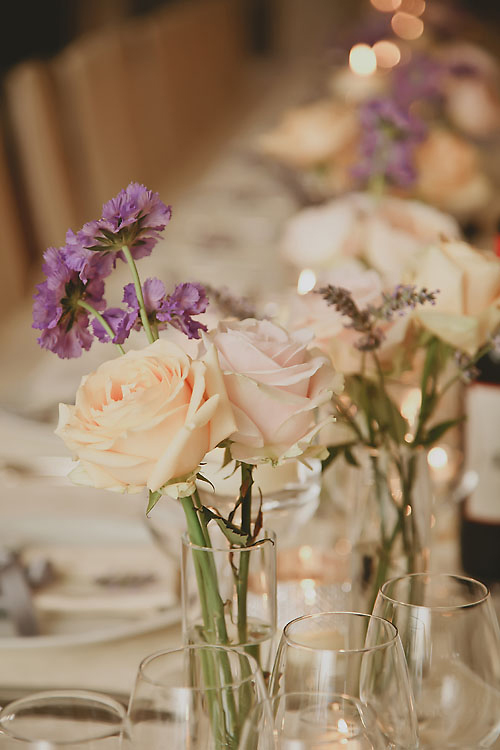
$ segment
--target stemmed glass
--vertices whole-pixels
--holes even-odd
[[[421,747],[427,750],[491,748],[500,734],[500,631],[487,587],[478,581],[457,575],[437,574],[413,574],[392,579],[383,584],[374,605],[374,614],[386,618],[397,626],[406,656],[415,700]]]
[[[9,703],[0,712],[0,749],[5,750],[65,750],[119,750],[128,746],[128,737],[125,707],[113,699],[105,695],[89,691],[67,690],[55,690],[35,693]]]
[[[345,612],[332,612],[308,615],[294,620],[286,625],[279,645],[271,678],[270,691],[272,696],[296,692],[318,695],[334,696],[331,702],[338,702],[342,696],[355,702],[350,707],[362,707],[365,715],[375,717],[371,724],[383,741],[390,748],[417,748],[416,720],[405,658],[397,630],[392,624],[376,616]]]
[[[196,644],[175,650],[160,652],[148,657],[141,663],[129,704],[128,715],[133,747],[146,747],[151,750],[168,748],[199,750],[237,750],[243,723],[255,704],[266,699],[267,693],[263,677],[256,660],[242,650],[220,646]]]
[[[349,696],[330,693],[297,693],[282,694],[269,701],[258,704],[249,715],[243,730],[239,750],[340,750],[384,750],[395,745],[387,743],[378,725],[375,712],[360,700]]]

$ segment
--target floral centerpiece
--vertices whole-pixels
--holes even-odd
[[[340,69],[332,78],[329,92],[321,99],[289,110],[274,129],[260,136],[257,146],[259,152],[279,166],[286,181],[303,203],[319,203],[349,191],[365,189],[423,201],[453,215],[464,223],[477,219],[484,223],[493,199],[493,186],[481,150],[483,140],[497,133],[500,122],[500,99],[496,91],[497,72],[486,54],[463,45],[457,45],[439,55],[429,52],[413,55],[409,62],[399,64],[390,71],[361,79],[347,69]],[[362,95],[353,97],[359,88]]]
[[[419,464],[426,468],[426,451],[440,440],[462,417],[439,420],[439,406],[446,393],[456,382],[469,382],[474,376],[474,363],[497,343],[500,319],[500,261],[461,242],[436,243],[417,254],[407,272],[408,283],[387,291],[375,270],[346,269],[314,292],[298,299],[294,317],[297,325],[311,325],[315,331],[315,344],[329,354],[345,374],[345,392],[332,398],[337,423],[332,427],[329,454],[324,467],[343,454],[355,466],[364,462],[370,473],[379,524],[379,537],[374,558],[373,599],[379,586],[393,572],[397,557],[404,572],[414,572],[427,566],[429,553],[421,507],[425,501],[419,477]],[[394,391],[404,371],[411,375],[419,396],[412,419],[403,413]]]
[[[315,438],[323,423],[317,419],[318,409],[343,387],[324,353],[310,350],[308,336],[290,333],[269,321],[252,319],[223,321],[211,332],[197,317],[207,309],[208,300],[204,288],[198,283],[180,283],[169,295],[160,279],[150,278],[141,283],[135,262],[149,255],[171,217],[171,209],[155,194],[134,182],[103,206],[101,219],[87,223],[77,234],[69,230],[64,248],[49,248],[44,255],[46,280],[38,285],[34,300],[33,326],[40,330],[39,344],[62,358],[77,357],[97,340],[114,343],[119,354],[82,379],[74,405],[61,404],[57,432],[79,462],[70,475],[75,482],[117,492],[148,493],[147,513],[151,512],[163,496],[182,505],[193,554],[202,614],[198,634],[206,643],[235,643],[227,626],[226,611],[212,555],[210,529],[215,524],[233,550],[247,549],[255,542],[263,526],[262,512],[252,509],[253,467],[262,462],[278,463],[292,458],[306,461],[309,456],[324,456],[324,450]],[[230,515],[223,516],[216,508],[201,504],[196,482],[203,479],[203,460],[208,452],[221,445],[241,472],[241,488]],[[240,565],[231,564],[237,591],[237,643],[247,644],[247,615],[248,555],[240,555]],[[108,306],[105,300],[105,281],[119,262],[127,262],[133,281],[123,289],[122,306]],[[189,356],[180,345],[168,339],[168,329],[180,330],[189,339],[202,339],[197,357]],[[125,344],[132,330],[144,331],[148,343],[143,349],[125,351]]]

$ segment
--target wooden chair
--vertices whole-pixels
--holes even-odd
[[[29,61],[16,66],[7,76],[5,82],[7,117],[11,132],[11,138],[20,181],[30,217],[30,222],[38,256],[49,246],[63,244],[66,230],[70,226],[74,226],[78,219],[77,204],[70,172],[70,166],[65,148],[62,126],[55,91],[48,64],[41,61]]]

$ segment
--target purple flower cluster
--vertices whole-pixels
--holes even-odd
[[[200,331],[207,331],[206,325],[194,320],[192,316],[201,314],[207,310],[208,300],[204,287],[196,283],[184,283],[177,285],[172,295],[167,295],[163,282],[156,278],[147,278],[142,287],[142,291],[147,315],[150,324],[157,330],[163,330],[169,325],[176,328],[192,339],[200,339]],[[109,308],[101,314],[115,334],[112,342],[116,344],[123,344],[132,329],[139,330],[142,325],[140,314],[140,308],[135,289],[133,284],[127,284],[124,288],[123,301],[129,309],[115,308]],[[92,325],[94,333],[101,342],[108,342],[110,338],[107,331],[98,320],[94,320]]]
[[[132,183],[104,205],[101,218],[87,223],[76,233],[69,230],[66,236],[66,246],[59,248],[49,248],[44,255],[43,270],[47,279],[37,286],[33,307],[33,327],[41,331],[39,344],[65,358],[77,357],[90,348],[95,334],[100,341],[109,341],[110,337],[105,325],[98,319],[100,315],[114,335],[113,342],[122,345],[132,329],[141,327],[140,308],[133,283],[125,287],[123,300],[128,309],[106,308],[104,281],[116,265],[117,258],[125,260],[124,247],[129,248],[129,263],[149,255],[171,217],[171,208],[163,203],[159,196],[138,183]],[[191,317],[205,311],[208,302],[204,288],[197,284],[179,284],[172,295],[167,295],[163,283],[157,279],[147,279],[142,289],[148,321],[157,329],[171,325],[182,331],[190,338],[199,338],[199,331],[207,329]],[[95,311],[97,315],[90,330],[90,314]]]
[[[396,66],[392,74],[392,96],[403,107],[408,107],[414,102],[422,101],[428,103],[438,103],[442,100],[446,73],[446,67],[439,61],[428,55],[421,54],[412,56],[406,64]]]
[[[426,130],[424,123],[391,98],[382,97],[369,100],[360,107],[360,119],[362,134],[360,149],[362,159],[353,169],[353,176],[363,182],[379,178],[383,178],[394,184],[404,187],[411,185],[416,177],[413,155],[415,147],[425,138]]]
[[[105,308],[104,291],[104,280],[99,276],[97,264],[92,267],[92,275],[84,281],[80,277],[68,264],[68,248],[50,248],[45,252],[43,270],[48,278],[42,283],[37,285],[33,308],[33,328],[43,331],[37,341],[41,346],[56,353],[62,358],[69,358],[81,356],[83,350],[90,349],[93,338],[89,330],[89,312],[78,303],[86,302],[99,312]]]

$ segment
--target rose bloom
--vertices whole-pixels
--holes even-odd
[[[500,127],[500,98],[498,94],[498,79],[500,72],[496,58],[486,50],[475,45],[461,42],[442,46],[439,52],[439,57],[446,65],[449,71],[444,88],[444,106],[446,114],[454,126],[467,135],[476,138],[488,138],[497,134]]]
[[[288,458],[318,454],[318,447],[310,444],[321,425],[317,425],[316,408],[330,401],[333,391],[341,392],[344,379],[334,371],[328,359],[320,352],[309,351],[307,347],[310,337],[299,333],[290,334],[280,327],[266,320],[247,319],[242,321],[222,322],[208,337],[216,346],[227,392],[236,418],[236,429],[231,435],[231,454],[234,459],[254,464],[267,461],[276,462]]]
[[[320,294],[312,292],[305,295],[295,295],[291,301],[289,326],[292,330],[310,328],[314,334],[314,344],[331,358],[339,371],[346,375],[361,372],[362,353],[355,345],[361,334],[346,326],[350,321],[326,302]],[[368,270],[358,261],[351,261],[321,276],[317,283],[317,288],[323,287],[329,284],[347,289],[351,292],[352,297],[358,308],[363,309],[369,305],[378,306],[382,301],[383,284],[380,276],[375,270]],[[390,367],[396,363],[395,352],[396,348],[409,359],[411,354],[408,344],[411,340],[408,325],[411,319],[409,315],[395,316],[392,322],[381,321],[380,326],[384,331],[385,338],[377,351],[377,355],[382,365]],[[371,358],[366,357],[365,367],[370,369],[372,365]]]
[[[465,218],[483,208],[491,197],[492,191],[490,182],[481,169],[478,150],[473,144],[466,141],[459,136],[443,129],[436,129],[430,133],[426,140],[415,150],[415,163],[417,171],[416,193],[424,200],[461,218]]]
[[[353,108],[344,104],[325,99],[300,107],[288,111],[279,125],[273,130],[261,136],[258,142],[258,149],[264,154],[293,167],[300,168],[311,168],[328,161],[350,147],[351,143],[357,140],[358,129],[357,116]]]
[[[500,322],[500,260],[494,256],[483,253],[464,242],[444,242],[427,248],[416,258],[413,282],[416,286],[426,286],[430,289],[440,289],[435,306],[416,310],[414,316],[422,325],[442,340],[472,356],[486,343],[490,335]]]
[[[310,267],[320,273],[345,263],[346,259],[359,259],[380,274],[384,287],[390,287],[403,281],[403,272],[412,256],[423,246],[442,237],[457,238],[461,235],[456,220],[432,207],[419,202],[392,197],[377,198],[367,193],[353,193],[320,206],[304,209],[291,218],[286,226],[281,244],[282,255],[298,268]]]
[[[78,483],[121,492],[137,493],[146,488],[155,491],[192,475],[207,452],[234,431],[235,424],[214,347],[209,348],[202,359],[194,362],[174,343],[158,340],[140,351],[130,351],[122,357],[101,364],[96,371],[83,378],[76,395],[76,405],[61,404],[57,432],[81,464],[72,472],[72,479]],[[175,496],[179,493],[173,485],[165,491]]]

